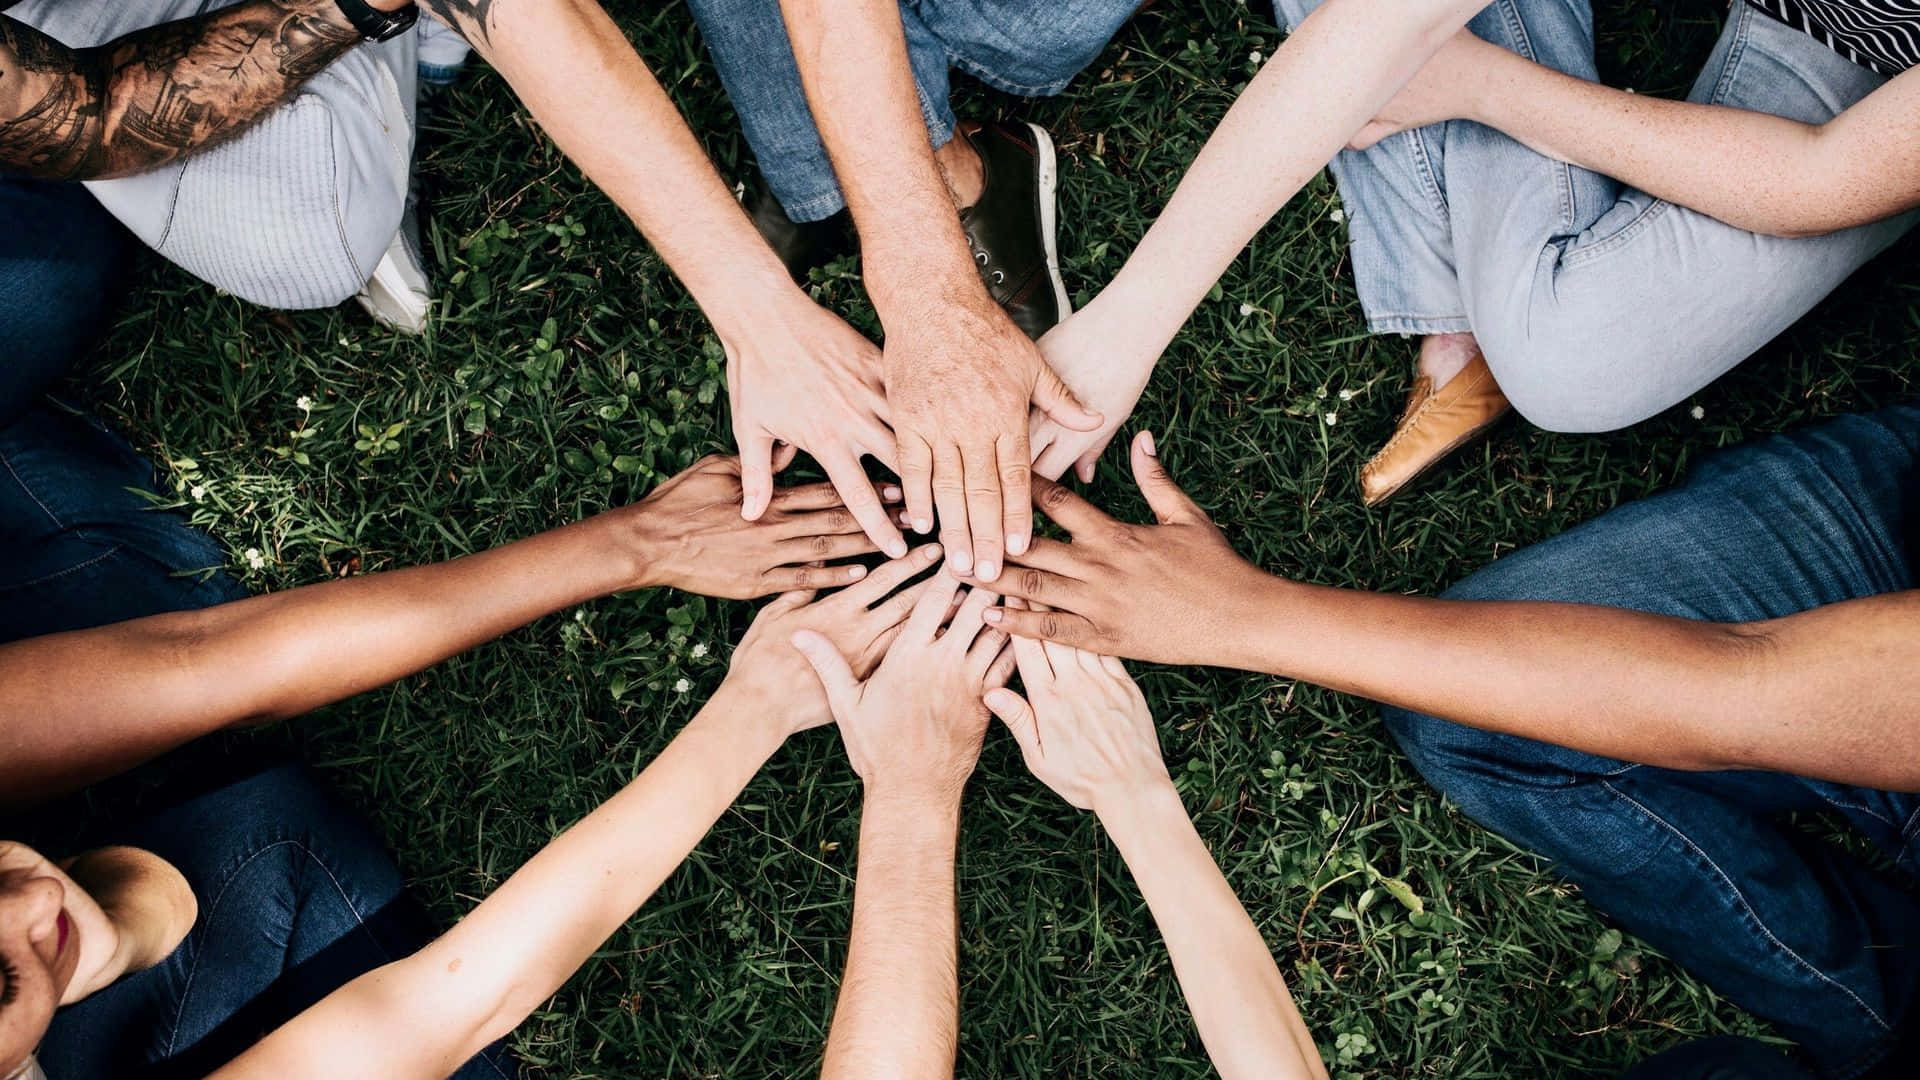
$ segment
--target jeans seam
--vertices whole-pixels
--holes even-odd
[[[1516,51],[1530,61],[1539,63],[1537,51],[1533,45],[1524,20],[1520,17],[1517,5],[1513,0],[1500,0],[1499,12],[1516,44]],[[1568,227],[1574,219],[1572,166],[1564,162],[1555,162],[1552,170],[1563,228]]]
[[[1412,154],[1421,185],[1436,213],[1444,217],[1450,217],[1450,209],[1435,173],[1424,133],[1428,129],[1420,128],[1405,132],[1411,144]]]
[[[1690,854],[1723,885],[1725,895],[1737,903],[1742,920],[1761,935],[1773,949],[1819,981],[1839,991],[1854,1003],[1883,1033],[1892,1031],[1891,1025],[1868,1005],[1851,989],[1820,970],[1775,936],[1753,910],[1738,886],[1720,866],[1684,832],[1647,806],[1618,788],[1612,782],[1604,780],[1599,785],[1615,797],[1630,805],[1682,843]]]
[[[66,576],[86,570],[126,550],[123,545],[116,544],[112,547],[91,558],[58,571],[27,581],[0,586],[0,594],[37,587]],[[75,536],[84,536],[76,530]]]
[[[0,453],[0,463],[4,464],[8,473],[26,494],[46,515],[51,523],[61,531],[67,531],[69,527],[39,496],[35,489],[17,472],[9,456]]]

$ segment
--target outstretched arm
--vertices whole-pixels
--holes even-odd
[[[984,627],[982,615],[996,595],[975,589],[955,608],[957,582],[943,571],[930,581],[873,676],[863,683],[832,643],[814,634],[794,640],[818,674],[854,766],[865,786],[853,923],[845,974],[825,1053],[822,1075],[829,1080],[951,1077],[957,1050],[958,1007],[954,857],[962,789],[977,760],[987,720],[981,694],[1004,683],[1013,668],[1005,634]],[[950,610],[955,611],[944,635],[939,628]]]
[[[1814,125],[1743,109],[1645,97],[1565,75],[1463,32],[1446,45],[1361,136],[1362,145],[1395,131],[1453,118],[1470,119],[1498,129],[1543,154],[1621,180],[1662,199],[1703,212],[1739,228],[1772,235],[1816,235],[1882,219],[1920,205],[1920,126],[1911,121],[1920,111],[1920,68],[1900,75],[1826,123]]]
[[[1607,607],[1543,602],[1468,602],[1331,589],[1270,577],[1238,557],[1206,514],[1167,477],[1145,432],[1135,440],[1133,468],[1159,525],[1118,524],[1063,487],[1039,484],[1039,505],[1075,536],[1072,544],[1042,542],[999,585],[1007,594],[1046,604],[1057,611],[1004,611],[992,616],[1012,631],[1113,654],[1165,662],[1212,664],[1283,675],[1484,729],[1514,734],[1619,759],[1687,770],[1767,769],[1891,790],[1920,790],[1920,759],[1910,749],[1920,737],[1920,590],[1836,603],[1779,619],[1743,624],[1713,623]]]
[[[27,805],[116,773],[207,733],[241,724],[289,717],[390,682],[564,607],[613,592],[664,584],[734,598],[847,581],[858,567],[813,568],[803,563],[873,550],[826,484],[784,491],[762,523],[747,523],[737,515],[738,467],[734,459],[710,458],[665,484],[639,504],[481,553],[434,565],[323,583],[202,609],[0,645],[0,805]]]
[[[800,629],[822,634],[868,671],[906,611],[901,604],[866,607],[928,562],[909,558],[884,567],[865,582],[813,604],[803,592],[784,595],[762,611],[736,651],[729,676],[710,702],[641,775],[593,813],[556,838],[452,929],[416,954],[362,975],[282,1027],[215,1075],[222,1078],[375,1076],[411,1080],[445,1077],[539,1006],[665,881],[788,734],[829,720],[827,701],[788,641]]]
[[[95,48],[72,49],[17,21],[0,16],[0,169],[43,178],[75,180],[124,176],[154,168],[227,139],[287,99],[300,84],[362,40],[333,0],[250,0],[213,13],[154,26]],[[376,0],[375,6],[398,9],[401,0]]]
[[[1197,833],[1164,766],[1147,703],[1118,660],[1055,644],[1016,638],[1014,649],[1031,704],[1005,689],[991,691],[985,700],[1012,732],[1034,774],[1074,806],[1096,812],[1135,877],[1168,946],[1177,975],[1210,1058],[1225,1080],[1326,1080],[1327,1073],[1269,949]]]

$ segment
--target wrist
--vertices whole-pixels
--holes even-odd
[[[776,261],[772,268],[761,267],[750,270],[745,278],[737,280],[716,294],[696,295],[696,299],[724,347],[731,353],[736,353],[747,343],[760,339],[790,340],[792,335],[783,330],[823,309],[787,275]]]
[[[949,776],[924,775],[916,776],[900,775],[883,779],[878,777],[865,779],[863,801],[869,813],[878,812],[887,818],[935,824],[950,821],[957,825],[964,786],[964,776],[958,784]]]
[[[1246,564],[1243,576],[1214,594],[1227,598],[1228,616],[1217,624],[1222,633],[1209,664],[1247,671],[1278,674],[1287,669],[1286,645],[1290,634],[1298,634],[1298,627],[1290,624],[1290,613],[1297,607],[1301,595],[1308,587]]]
[[[790,709],[773,697],[729,674],[689,725],[715,734],[734,746],[762,761],[770,757],[784,742],[791,729],[785,720]]]
[[[1092,810],[1117,844],[1124,845],[1144,830],[1171,820],[1188,821],[1183,802],[1169,775],[1162,775],[1113,786],[1094,793]]]

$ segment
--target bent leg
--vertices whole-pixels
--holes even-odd
[[[955,67],[1001,91],[1025,97],[1053,96],[1059,93],[1101,54],[1116,32],[1141,7],[1141,0],[1085,0],[1065,5],[1038,0],[919,0],[902,8],[909,24],[945,49]]]
[[[1781,332],[1914,223],[1915,213],[1817,238],[1759,236],[1547,158],[1481,126],[1455,120],[1448,127],[1443,179],[1468,315],[1496,377],[1518,411],[1540,427],[1566,431],[1606,431],[1645,419],[1710,383]],[[1883,78],[1849,63],[1811,38],[1737,3],[1690,99],[1763,111],[1811,123],[1823,122],[1883,84]],[[1538,25],[1558,4],[1552,0],[1501,0],[1473,23],[1476,34],[1537,60]]]
[[[125,231],[80,184],[0,177],[0,430],[33,406],[52,384],[105,333],[109,315],[123,290],[125,271],[132,249]]]
[[[1910,872],[1920,796],[1825,784],[1777,773],[1688,773],[1637,765],[1388,709],[1387,725],[1420,771],[1476,821],[1548,857],[1603,912],[1656,946],[1733,1001],[1782,1027],[1829,1073],[1849,1076],[1887,1054],[1900,1029],[1920,1019],[1920,897],[1870,871],[1856,860],[1773,820],[1783,812],[1813,809],[1840,810]],[[1909,405],[1840,420],[1708,457],[1682,486],[1625,507],[1496,563],[1449,592],[1449,597],[1596,603],[1698,619],[1751,622],[1850,599],[1916,587],[1914,554],[1906,539],[1920,523],[1920,407]]]

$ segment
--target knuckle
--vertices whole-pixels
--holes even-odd
[[[1000,474],[1004,486],[1024,486],[1030,483],[1031,468],[1027,465],[1016,462],[1002,465]]]
[[[1058,639],[1063,636],[1064,625],[1062,620],[1055,613],[1045,613],[1041,620],[1041,627],[1042,636],[1051,639]]]
[[[793,580],[793,587],[797,590],[805,590],[813,587],[815,574],[811,568],[801,568],[795,574]]]
[[[1042,494],[1041,501],[1043,508],[1051,510],[1057,509],[1066,503],[1069,496],[1068,490],[1063,485],[1053,484],[1047,487]]]
[[[832,554],[833,546],[830,538],[826,536],[815,536],[808,542],[813,553],[823,557]]]
[[[1043,584],[1043,575],[1039,570],[1028,568],[1020,571],[1017,580],[1018,586],[1021,591],[1035,595],[1041,591]]]
[[[854,527],[855,519],[851,512],[844,508],[836,508],[828,511],[827,522],[828,528],[838,531],[844,531]]]

